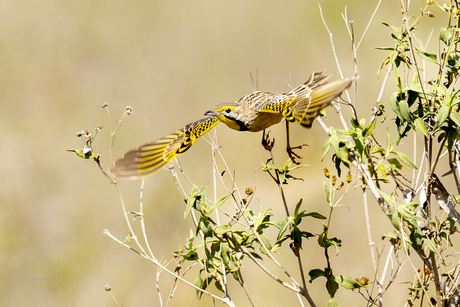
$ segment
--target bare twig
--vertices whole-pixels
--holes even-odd
[[[242,269],[238,270],[238,275],[242,285],[244,291],[251,305],[251,306],[255,307],[256,306],[252,299],[246,286],[246,284],[243,278],[243,276],[241,270]]]
[[[375,274],[378,274],[378,269],[377,260],[375,255],[375,251],[374,242],[372,238],[370,223],[370,219],[369,215],[368,206],[367,192],[365,189],[363,192],[363,200],[365,219],[366,223],[366,227],[368,235],[368,243],[370,251],[371,257],[373,263],[374,269]],[[379,293],[383,292],[382,285],[377,275],[377,285]]]
[[[302,289],[299,288],[295,286],[293,286],[285,282],[275,275],[269,270],[257,259],[253,256],[249,250],[247,250],[243,245],[240,250],[247,256],[269,276],[276,281],[285,287],[297,293],[303,294],[302,293]],[[315,306],[314,304],[311,306]]]
[[[155,259],[155,257],[151,249],[146,232],[145,223],[143,213],[143,194],[145,179],[143,178],[142,180],[140,192],[140,214],[139,219],[141,226],[145,243],[152,259]]]
[[[383,0],[379,0],[379,1],[368,23],[365,30],[364,31],[362,36],[356,47],[356,50],[358,50],[360,45],[364,38],[377,12],[382,1]]]
[[[166,267],[161,264],[158,260],[152,259],[145,254],[137,251],[130,246],[124,243],[115,237],[106,229],[102,232],[118,243],[123,246],[131,250],[159,267],[164,271],[173,276],[177,278],[182,282],[195,289],[209,296],[214,299],[219,301],[229,306],[236,307],[232,301],[228,297],[222,298],[215,295],[208,291],[204,290],[183,278],[171,271]]]
[[[380,103],[382,100],[383,96],[385,92],[385,89],[388,83],[389,77],[392,71],[393,67],[393,65],[388,65],[388,67],[383,81],[380,90],[379,94],[376,101]]]

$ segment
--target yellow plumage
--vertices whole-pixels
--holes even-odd
[[[310,79],[298,87],[285,93],[278,94],[256,91],[233,102],[220,104],[205,113],[207,117],[191,123],[172,133],[161,138],[148,143],[128,152],[108,169],[116,178],[135,179],[147,176],[156,172],[168,164],[178,155],[187,151],[199,137],[206,133],[221,121],[233,130],[258,132],[278,123],[284,118],[289,121],[298,123],[309,128],[312,124],[315,118],[319,116],[321,110],[329,106],[332,101],[340,96],[342,92],[352,84],[352,79],[335,80],[331,82],[326,81],[332,76],[316,72],[311,75]]]

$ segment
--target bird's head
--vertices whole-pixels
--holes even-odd
[[[223,103],[216,106],[212,109],[206,112],[204,115],[217,117],[216,118],[220,121],[227,125],[230,128],[236,130],[244,130],[242,127],[242,122],[243,112],[242,105],[234,103]]]

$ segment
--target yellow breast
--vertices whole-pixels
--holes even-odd
[[[259,112],[252,123],[248,126],[248,130],[252,132],[256,132],[264,130],[271,126],[279,123],[283,118],[282,114],[276,113]]]
[[[226,125],[231,129],[239,131],[246,131],[248,130],[245,125],[241,122],[237,121],[233,119],[228,118],[224,116],[216,116],[220,122],[224,123]]]

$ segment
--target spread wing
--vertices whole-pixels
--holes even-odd
[[[342,94],[342,92],[352,84],[353,79],[343,79],[327,82],[331,75],[326,75],[321,72],[314,72],[308,81],[296,88],[283,94],[273,95],[271,100],[260,106],[260,112],[281,113],[287,120],[298,123],[306,127],[311,127],[314,120],[319,115],[321,110],[329,106],[331,102]]]
[[[109,168],[109,172],[117,178],[128,179],[137,179],[151,175],[170,163],[176,156],[182,154],[188,150],[198,138],[206,133],[216,125],[219,121],[215,118],[210,116],[188,124],[181,129],[177,130],[170,134],[166,135],[159,139],[152,141],[141,146],[126,153],[122,158],[118,160]]]

